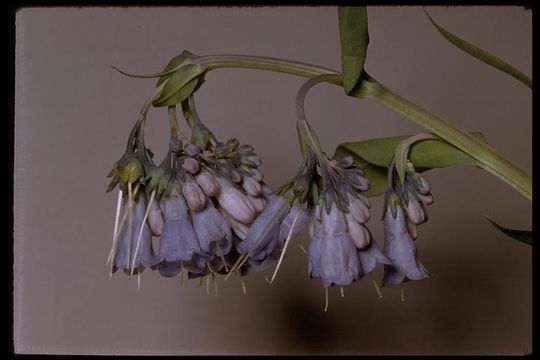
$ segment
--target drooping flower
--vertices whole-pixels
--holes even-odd
[[[405,281],[414,280],[420,280],[430,277],[430,274],[419,260],[416,247],[413,239],[410,234],[405,214],[398,196],[390,189],[386,195],[386,207],[385,214],[383,219],[384,223],[385,238],[384,253],[392,263],[385,266],[385,271],[382,286],[390,286],[399,284]]]

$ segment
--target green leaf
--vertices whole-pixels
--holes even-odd
[[[358,83],[363,70],[366,57],[369,40],[368,28],[367,11],[365,6],[344,7],[338,6],[338,12],[340,33],[341,49],[341,55],[343,79],[343,86],[347,94],[350,94]]]
[[[156,86],[158,86],[173,75],[170,72],[179,68],[183,65],[187,65],[194,56],[193,54],[185,50],[181,54],[171,59],[164,69],[162,73],[168,73],[159,78]]]
[[[518,230],[506,228],[498,224],[494,221],[492,220],[488,217],[486,217],[491,223],[493,226],[506,235],[512,238],[532,246],[532,231],[522,230]]]
[[[200,66],[193,64],[191,65],[184,65],[177,70],[165,80],[166,82],[162,91],[159,97],[152,102],[155,107],[172,106],[181,102],[191,95],[202,83],[202,72]]]
[[[405,136],[391,137],[365,140],[358,142],[347,142],[339,145],[335,151],[334,158],[339,160],[346,156],[354,156],[356,166],[364,170],[366,176],[370,182],[370,189],[366,192],[366,196],[378,196],[386,191],[387,168],[398,145],[404,140],[410,137],[410,134]],[[476,160],[452,145],[441,139],[429,139],[411,145],[408,156],[418,171],[425,171],[434,168],[440,168],[457,165],[478,165]],[[470,134],[485,143],[485,137],[480,133],[472,133]]]
[[[462,39],[454,34],[448,31],[436,23],[432,18],[427,11],[424,10],[429,19],[442,36],[455,46],[479,60],[504,72],[518,80],[532,89],[532,80],[515,67],[495,56]]]

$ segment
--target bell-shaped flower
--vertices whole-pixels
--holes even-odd
[[[385,237],[384,252],[386,256],[392,263],[385,266],[384,276],[382,286],[392,286],[410,280],[420,280],[430,277],[430,274],[418,259],[417,254],[417,250],[409,231],[406,217],[400,204],[389,204],[384,217],[384,225]]]
[[[193,211],[192,218],[193,226],[200,246],[201,252],[213,258],[215,255],[222,256],[226,254],[230,251],[232,244],[232,234],[230,226],[226,221],[221,212],[217,210],[211,201],[209,201],[205,209],[198,211]]]
[[[127,215],[123,224],[120,230],[116,249],[116,253],[113,265],[113,273],[122,268],[126,274],[130,274],[133,265],[133,273],[136,274],[143,271],[145,267],[151,267],[155,265],[156,259],[152,246],[152,238],[148,224],[145,221],[143,224],[146,207],[143,194],[140,194],[137,199],[133,202],[130,217],[128,207],[131,205],[128,201],[124,207],[124,211]],[[139,232],[141,235],[139,241]]]
[[[159,262],[158,267],[162,275],[166,276],[161,271],[162,268],[170,268],[169,263],[173,263],[178,267],[182,261],[190,261],[194,254],[200,254],[200,248],[197,237],[188,217],[187,208],[184,198],[178,197],[164,199],[161,204],[164,220],[164,222],[160,239],[159,248],[157,257]]]
[[[329,214],[324,208],[322,215],[322,227],[320,251],[320,256],[321,260],[320,267],[321,278],[323,283],[323,287],[328,287],[334,285],[339,285],[343,286],[348,285],[360,278],[362,270],[360,264],[358,253],[353,240],[349,234],[345,215],[333,202]]]

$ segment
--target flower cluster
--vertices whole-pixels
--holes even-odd
[[[411,280],[419,280],[427,278],[431,275],[418,259],[416,247],[414,241],[417,237],[417,230],[416,226],[427,221],[428,217],[427,211],[425,206],[433,202],[430,186],[426,179],[416,172],[413,165],[409,162],[402,182],[394,186],[394,168],[390,166],[389,173],[390,185],[385,197],[385,208],[383,217],[385,234],[384,252],[392,263],[386,265],[382,286],[391,286]]]
[[[144,147],[141,123],[134,133],[136,139],[128,149],[128,153],[115,166],[110,175],[114,177],[108,190],[113,190],[116,184],[120,185],[119,203],[112,249],[109,257],[112,273],[120,269],[129,274],[138,274],[146,268],[157,270],[163,277],[174,277],[185,268],[189,278],[227,273],[240,256],[235,247],[245,238],[252,223],[265,208],[270,198],[271,190],[265,185],[259,168],[261,161],[251,145],[241,145],[237,139],[231,139],[224,143],[216,141],[198,144],[195,137],[184,142],[175,137],[171,138],[168,153],[158,167],[153,163],[151,153]],[[235,270],[243,276],[254,264],[247,263]],[[153,249],[152,236],[160,237],[157,249]],[[132,176],[129,169],[136,169],[138,177]]]

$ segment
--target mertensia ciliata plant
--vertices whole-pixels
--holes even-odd
[[[120,270],[130,276],[139,275],[146,269],[156,270],[164,277],[184,276],[208,281],[218,276],[243,278],[251,272],[273,269],[266,282],[273,283],[291,242],[304,230],[309,232],[307,276],[320,280],[326,295],[325,311],[328,306],[328,287],[343,287],[368,276],[381,297],[379,286],[370,273],[380,264],[384,265],[383,287],[401,285],[405,282],[430,278],[430,273],[420,260],[415,244],[419,236],[418,226],[428,220],[428,207],[433,201],[431,185],[421,173],[429,169],[457,165],[475,165],[498,177],[526,197],[532,200],[531,177],[487,145],[481,133],[468,133],[396,94],[375,80],[363,69],[369,41],[366,7],[338,7],[341,46],[342,72],[314,65],[281,59],[244,55],[218,55],[198,56],[186,51],[171,60],[161,73],[147,76],[124,74],[135,77],[159,77],[155,91],[145,103],[129,135],[125,152],[108,175],[113,178],[107,190],[119,189],[111,250],[107,261],[111,275]],[[275,189],[266,184],[260,168],[261,160],[252,145],[239,143],[237,139],[222,140],[207,127],[197,113],[194,96],[204,82],[205,73],[220,68],[247,68],[286,73],[308,78],[296,95],[296,127],[302,160],[297,172],[288,182]],[[367,140],[340,144],[332,157],[321,148],[315,129],[311,126],[304,111],[304,99],[309,89],[322,82],[342,86],[348,96],[377,101],[424,127],[428,132],[409,136]],[[144,138],[147,113],[153,107],[167,107],[170,126],[169,150],[164,159],[157,163]],[[532,87],[532,81],[513,66],[461,39],[440,26],[428,15],[429,19],[442,36],[460,49]],[[384,239],[375,239],[367,224],[372,217],[370,198],[384,194],[384,210],[382,216]],[[532,232],[508,229],[493,222],[495,226],[509,236],[532,245]],[[177,118],[179,108],[191,131],[189,137],[180,131]],[[151,237],[159,237],[159,244],[155,249]]]

